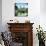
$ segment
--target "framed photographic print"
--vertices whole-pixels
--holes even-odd
[[[15,3],[15,16],[28,16],[28,3]]]

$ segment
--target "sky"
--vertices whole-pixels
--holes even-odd
[[[32,0],[17,0],[14,2],[19,3],[28,3],[28,6],[27,7],[32,9],[32,2],[31,4]],[[30,5],[29,6],[29,4],[30,4]],[[25,6],[25,5],[24,4],[24,6]],[[22,7],[23,7],[23,6],[22,5]]]
[[[16,4],[18,7],[18,8],[22,7],[20,8],[28,8],[28,3],[16,3]]]

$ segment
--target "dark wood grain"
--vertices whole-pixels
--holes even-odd
[[[28,42],[28,45],[24,44],[27,46],[33,46],[33,30],[31,29],[33,29],[32,25],[34,24],[32,23],[6,23],[9,25],[8,29],[9,27],[9,31],[13,32],[11,33],[22,32],[28,32],[28,38],[27,36],[28,41],[27,39]],[[16,36],[12,37],[15,38],[15,37]]]

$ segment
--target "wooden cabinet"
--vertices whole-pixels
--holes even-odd
[[[33,46],[33,30],[31,29],[33,29],[32,25],[34,24],[32,23],[6,23],[10,26],[8,27],[9,29],[10,32],[11,30],[13,41],[20,43],[24,43],[23,44],[22,46]]]

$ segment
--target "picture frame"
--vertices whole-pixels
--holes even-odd
[[[17,16],[23,17],[28,16],[28,3],[15,3],[15,16],[16,16],[19,17]]]

